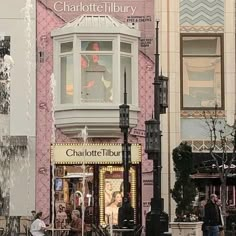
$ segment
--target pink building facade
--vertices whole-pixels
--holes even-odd
[[[53,160],[54,150],[53,145],[82,145],[82,140],[74,138],[67,134],[55,124],[55,119],[54,115],[55,109],[55,100],[53,92],[52,79],[54,76],[55,70],[54,53],[52,31],[61,27],[67,24],[68,21],[79,16],[74,13],[61,11],[56,11],[54,6],[46,1],[37,1],[37,56],[38,60],[37,67],[37,117],[36,152],[36,209],[43,211],[46,216],[52,214],[52,208],[55,204],[54,192],[52,185],[52,180],[53,176],[51,171],[53,167],[57,168]],[[152,179],[152,162],[148,160],[144,150],[144,145],[145,139],[144,135],[145,127],[145,120],[150,119],[153,109],[153,82],[154,74],[153,49],[154,42],[150,39],[153,32],[149,25],[154,28],[152,4],[150,0],[146,5],[148,6],[149,17],[144,15],[140,22],[141,30],[141,40],[143,47],[140,46],[138,57],[138,104],[139,110],[137,113],[137,125],[130,128],[129,137],[129,142],[135,145],[139,145],[141,151],[140,162],[134,165],[137,170],[135,179],[137,178],[135,189],[136,198],[138,209],[139,220],[145,222],[144,217],[149,208],[149,202],[152,196],[152,188],[149,179]],[[122,133],[119,134],[112,138],[102,137],[89,137],[89,124],[88,127],[88,145],[122,144]],[[139,13],[136,7],[141,7],[134,4],[133,8],[137,11],[133,17],[137,22],[139,19]],[[145,27],[144,20],[149,21],[148,30]],[[132,19],[132,16],[126,16],[126,19]],[[66,193],[64,189],[64,200],[66,197]],[[145,192],[140,191],[144,188]],[[145,5],[145,1],[141,4]],[[96,166],[96,162],[92,164]]]

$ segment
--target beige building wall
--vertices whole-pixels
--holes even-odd
[[[181,118],[180,101],[180,35],[181,31],[180,20],[180,0],[155,0],[155,14],[156,20],[160,21],[159,26],[159,42],[160,64],[160,71],[162,70],[163,75],[169,77],[169,106],[167,114],[161,116],[161,129],[163,133],[162,140],[162,196],[165,202],[164,209],[170,216],[170,221],[174,219],[175,215],[175,202],[171,199],[170,189],[173,188],[175,181],[175,175],[173,170],[172,151],[181,141],[181,127],[180,122]],[[224,0],[224,27],[220,27],[224,29],[224,31],[218,33],[224,33],[224,87],[225,111],[227,120],[230,125],[234,122],[235,106],[235,0]],[[205,26],[193,26],[188,33],[203,33],[198,28],[204,29],[206,34],[208,28]]]
[[[155,12],[156,20],[160,20],[159,27],[159,32],[160,38],[159,42],[160,64],[160,68],[164,76],[168,76],[169,80],[169,107],[167,111],[167,114],[161,115],[161,128],[163,133],[162,140],[162,196],[164,199],[164,210],[169,214],[170,220],[173,220],[175,212],[175,204],[172,199],[170,193],[170,189],[173,188],[173,184],[175,180],[175,176],[173,170],[172,155],[172,151],[180,142],[180,83],[179,76],[180,72],[179,59],[179,24],[178,26],[179,18],[179,0],[170,0],[162,1],[160,0],[156,1]]]
[[[224,32],[224,67],[225,71],[224,75],[225,87],[225,105],[226,117],[228,124],[232,125],[234,123],[235,115],[236,110],[235,109],[236,104],[235,99],[235,95],[236,91],[235,86],[236,86],[235,79],[235,0],[225,0],[225,16],[224,21],[225,19]]]

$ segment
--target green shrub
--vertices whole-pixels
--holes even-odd
[[[193,203],[197,193],[195,184],[191,180],[190,176],[193,171],[193,167],[192,148],[185,142],[184,142],[174,149],[172,154],[174,165],[174,169],[176,176],[176,182],[175,182],[173,190],[171,191],[172,195],[172,197],[175,201],[177,205],[176,210],[176,217],[177,215],[176,221],[183,221],[183,219],[187,220],[189,215],[193,213]]]

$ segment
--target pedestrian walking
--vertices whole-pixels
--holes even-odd
[[[222,225],[221,220],[220,210],[218,205],[216,203],[218,200],[218,198],[216,194],[211,194],[209,200],[205,206],[205,215],[204,222],[206,226],[208,232],[208,236],[218,236],[219,234],[219,225]]]

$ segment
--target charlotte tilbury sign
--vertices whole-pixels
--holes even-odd
[[[81,164],[84,162],[87,164],[122,164],[122,145],[120,144],[63,144],[56,144],[52,146],[52,153],[51,157],[55,164]],[[141,145],[132,144],[131,147],[131,162],[134,164],[141,162]]]
[[[110,2],[102,1],[98,3],[89,3],[78,2],[75,4],[68,3],[64,1],[56,1],[53,5],[53,9],[57,12],[63,12],[61,11],[68,12],[79,12],[84,14],[87,13],[102,13],[100,12],[109,13],[128,13],[132,15],[134,15],[135,12],[137,7],[136,6],[128,5],[122,5],[118,3],[114,2]]]
[[[51,10],[55,15],[63,19],[64,23],[69,22],[83,15],[109,15],[114,17],[120,21],[124,23],[141,31],[141,35],[139,47],[140,50],[149,57],[155,59],[153,58],[154,44],[153,40],[154,36],[154,27],[155,29],[154,20],[154,0],[129,0],[131,1],[123,0],[59,0],[39,0],[46,8]]]

